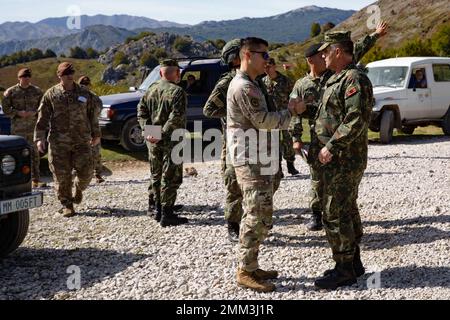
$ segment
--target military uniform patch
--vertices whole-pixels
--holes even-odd
[[[358,89],[355,87],[354,87],[350,88],[350,89],[346,91],[346,96],[344,97],[348,98],[352,96],[358,92]]]

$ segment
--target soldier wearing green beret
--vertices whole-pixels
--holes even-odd
[[[322,289],[331,289],[356,283],[358,277],[366,273],[360,258],[360,250],[359,245],[363,233],[360,215],[357,204],[358,188],[367,164],[368,136],[368,128],[373,101],[373,91],[371,83],[366,74],[354,65],[354,45],[350,37],[350,32],[334,32],[326,34],[324,43],[318,50],[322,52],[327,68],[335,73],[329,78],[323,89],[323,93],[314,125],[314,135],[309,154],[312,165],[318,173],[319,179],[323,184],[323,215],[322,219],[328,241],[332,250],[333,258],[336,264],[334,269],[326,271],[323,277],[316,279],[315,286]]]
[[[170,59],[162,60],[160,71],[161,79],[152,84],[140,101],[137,107],[138,120],[143,131],[146,125],[152,125],[161,126],[161,139],[150,136],[145,137],[149,153],[149,158],[151,173],[150,185],[155,201],[155,218],[163,227],[180,225],[189,222],[186,218],[177,216],[174,212],[174,206],[177,195],[177,191],[182,183],[182,173],[183,165],[174,163],[171,156],[172,150],[178,142],[172,141],[172,133],[178,129],[185,129],[186,125],[186,116],[187,98],[186,94],[181,87],[177,85],[180,81],[180,69],[176,60]]]
[[[314,44],[307,49],[305,53],[305,58],[309,67],[310,71],[304,78],[298,80],[295,85],[291,95],[294,97],[300,97],[307,103],[307,111],[301,115],[293,118],[290,129],[294,140],[294,149],[298,152],[303,147],[302,136],[303,131],[302,120],[304,118],[308,119],[311,130],[311,137],[314,136],[314,122],[316,118],[319,103],[325,84],[334,72],[326,68],[325,62],[319,49],[323,43]],[[307,226],[310,231],[318,231],[322,230],[322,219],[323,185],[318,176],[318,174],[314,169],[315,166],[310,165],[311,179],[311,196],[310,207],[312,211],[312,216]],[[354,46],[354,63],[358,62],[375,44],[377,40],[387,34],[388,24],[382,20],[378,25],[374,33],[366,36],[356,42]],[[334,32],[330,32],[324,37],[328,38],[334,34]],[[318,161],[316,158],[310,161]],[[312,138],[311,141],[316,141]]]

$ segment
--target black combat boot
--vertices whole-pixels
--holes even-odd
[[[240,227],[239,223],[233,222],[228,221],[227,223],[228,237],[231,242],[239,242],[239,231]]]
[[[320,289],[335,290],[339,287],[344,286],[349,286],[355,284],[357,281],[353,266],[353,262],[337,263],[335,268],[331,272],[324,276],[315,280],[314,285]]]
[[[183,217],[179,217],[175,214],[173,212],[173,207],[163,207],[162,210],[162,216],[160,222],[161,226],[163,227],[180,225],[188,223],[188,219]]]
[[[313,211],[311,218],[308,224],[307,225],[307,229],[311,231],[319,231],[323,229],[322,218],[322,212],[318,211]]]
[[[178,212],[182,210],[184,206],[182,205],[174,205],[173,210],[174,212]]]
[[[148,198],[148,205],[147,216],[153,217],[155,216],[155,212],[156,208],[155,205],[155,201],[153,195],[150,195]]]
[[[155,215],[154,217],[157,222],[160,222],[162,217],[162,208],[160,203],[156,203],[155,208],[155,212],[154,210]]]
[[[353,262],[353,266],[355,274],[356,277],[360,277],[364,275],[365,273],[365,269],[362,263],[360,256],[360,249],[359,245],[357,245],[355,251]],[[324,276],[326,276],[332,273],[335,269],[329,269],[324,272]]]
[[[295,176],[299,174],[299,171],[295,168],[294,163],[294,162],[287,161],[287,163],[288,173],[292,175],[293,176]]]

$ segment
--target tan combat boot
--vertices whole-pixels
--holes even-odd
[[[83,199],[83,195],[81,190],[77,188],[76,187],[75,198],[74,196],[73,201],[75,204],[79,204],[81,203]]]
[[[254,272],[248,272],[242,269],[238,269],[237,274],[237,282],[239,285],[243,287],[252,289],[259,292],[271,292],[275,290],[275,285],[273,284],[274,283],[266,282],[256,277]]]
[[[75,216],[76,214],[76,213],[72,204],[69,205],[63,208],[62,215],[63,213],[63,217],[69,218]]]
[[[32,182],[32,188],[36,188],[47,187],[47,184],[45,182],[41,182],[38,180],[33,179]]]
[[[278,271],[273,270],[267,271],[260,269],[258,269],[254,272],[253,273],[255,278],[259,279],[260,280],[265,280],[276,279],[278,276]]]

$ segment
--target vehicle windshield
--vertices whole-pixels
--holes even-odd
[[[396,88],[405,86],[405,81],[408,70],[408,67],[369,67],[368,76],[372,83],[373,87],[379,87],[383,86]]]
[[[153,69],[144,81],[139,88],[139,91],[147,91],[147,90],[150,86],[152,84],[157,81],[161,79],[160,74],[160,66],[158,66]],[[184,69],[179,70],[182,72],[183,70]]]

